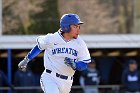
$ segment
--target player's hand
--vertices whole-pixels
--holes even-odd
[[[22,71],[26,71],[28,62],[29,62],[29,60],[26,56],[18,65],[18,68]]]
[[[67,57],[66,56],[64,60],[66,65],[71,67],[71,68],[75,70],[76,68],[76,64],[73,59]]]

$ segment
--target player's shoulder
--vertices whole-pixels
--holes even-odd
[[[46,37],[49,37],[50,38],[54,36],[54,33],[49,33],[45,35],[42,36]]]
[[[46,36],[54,39],[55,38],[58,36],[58,32],[54,32],[56,33],[48,33]]]
[[[45,35],[41,35],[36,38],[36,42],[39,42],[41,44],[46,44],[47,41],[49,43],[51,39],[53,34],[51,33],[49,33]]]
[[[45,35],[41,35],[36,38],[39,38],[50,39],[54,38],[55,34],[56,33],[49,33]]]

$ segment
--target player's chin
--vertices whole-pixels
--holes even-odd
[[[77,39],[78,35],[77,35],[72,38]]]

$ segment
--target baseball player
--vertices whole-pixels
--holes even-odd
[[[68,13],[70,14],[65,14],[61,17],[60,22],[60,29],[56,32],[52,34],[49,33],[49,34],[42,36],[40,36],[36,39],[37,43],[35,46],[27,55],[18,65],[19,69],[20,69],[23,71],[25,71],[27,67],[28,62],[38,55],[38,54],[44,50],[44,65],[45,69],[41,76],[40,83],[41,83],[41,87],[44,92],[45,93],[68,93],[70,92],[73,80],[73,76],[76,70],[82,71],[83,70],[87,69],[87,62],[88,64],[91,60],[89,52],[85,43],[80,37],[79,35],[80,31],[80,25],[83,24],[78,15],[76,14]]]

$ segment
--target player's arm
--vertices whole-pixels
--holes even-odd
[[[87,63],[85,63],[81,61],[76,63],[75,62],[76,66],[75,69],[79,71],[83,71],[83,70],[87,69]]]
[[[82,71],[86,69],[87,69],[87,63],[86,63],[83,61],[74,62],[73,59],[66,57],[65,60],[64,60],[66,65],[71,67],[71,68],[75,70]]]
[[[76,70],[82,71],[87,69],[88,66],[87,66],[90,61],[91,63],[91,58],[89,57],[87,57],[85,58],[89,58],[88,59],[76,62],[75,61],[76,66]]]
[[[69,59],[71,58],[65,58],[66,62],[65,60],[65,64],[71,66],[74,70],[78,70],[81,71],[87,69],[87,65],[90,61],[91,63],[91,58],[87,47],[84,41],[82,39],[81,41],[81,47],[80,45],[79,50],[82,50],[80,51],[79,52],[78,57],[78,61],[76,62]]]
[[[41,51],[42,53],[42,50],[47,49],[45,48],[49,47],[49,40],[50,36],[49,38],[50,35],[44,35],[46,36],[41,36],[37,37],[36,41],[37,43],[33,49],[32,47],[32,49],[27,55],[18,65],[18,66],[22,71],[26,71],[27,66],[28,62],[38,55]]]
[[[38,55],[41,51],[42,52],[43,51],[38,48],[38,45],[35,45],[34,49],[33,47],[32,50],[26,55],[28,56],[24,56],[26,57],[18,64],[19,69],[23,70],[21,71],[26,71],[27,66],[28,62]]]
[[[41,52],[43,51],[39,49],[37,44],[36,46],[35,44],[35,47],[28,53],[27,57],[30,61],[31,60],[35,57]]]

